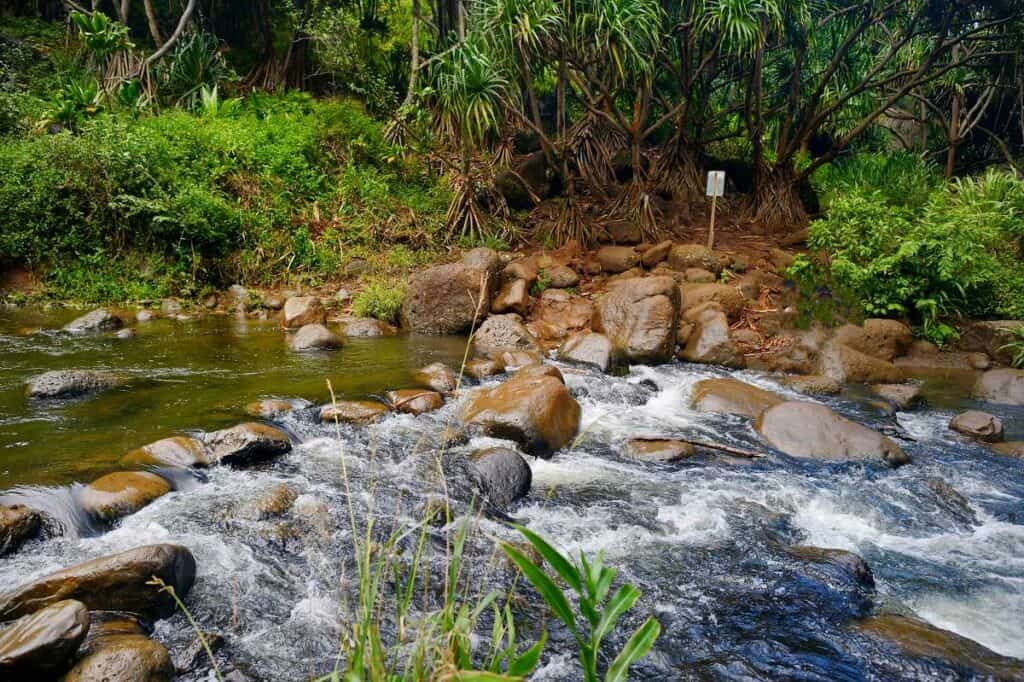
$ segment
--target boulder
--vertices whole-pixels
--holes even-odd
[[[489,274],[491,280],[497,282],[499,277],[502,265],[501,259],[497,252],[492,249],[484,247],[477,247],[463,254],[462,260],[462,264],[467,267],[485,272]]]
[[[666,361],[671,358],[675,346],[680,299],[678,288],[670,277],[647,277],[622,280],[610,285],[607,291],[596,301],[593,319],[593,330],[603,333],[609,338],[616,353],[621,355],[626,360],[638,362],[655,362]]]
[[[549,286],[553,289],[562,289],[575,287],[580,283],[580,278],[576,271],[566,265],[556,265],[546,271],[550,282]]]
[[[121,466],[165,466],[186,468],[191,467],[206,467],[209,463],[208,450],[206,445],[197,438],[182,436],[177,436],[160,440],[132,451],[125,455],[120,461]]]
[[[974,389],[975,396],[981,400],[992,403],[1012,405],[1024,405],[1024,370],[1004,368],[986,371],[978,380]]]
[[[381,418],[390,412],[389,408],[384,404],[372,401],[360,400],[336,401],[335,403],[326,405],[320,408],[319,417],[322,423],[368,423]]]
[[[344,332],[347,337],[356,338],[371,338],[394,335],[398,332],[392,325],[374,318],[353,318],[346,321],[344,327]]]
[[[297,329],[307,325],[316,324],[323,325],[326,321],[326,313],[319,299],[314,296],[300,296],[288,298],[284,305],[282,321],[284,327],[291,329]]]
[[[88,611],[83,603],[73,600],[63,600],[55,603],[35,613],[26,615],[0,629],[0,677],[10,680],[25,679],[56,679],[70,667],[73,656],[89,630],[90,620]]]
[[[479,355],[489,355],[508,350],[534,350],[538,348],[536,340],[526,327],[522,323],[521,318],[516,314],[490,315],[473,335],[473,348]]]
[[[247,518],[261,520],[282,515],[290,509],[298,497],[298,494],[294,488],[285,483],[275,483],[257,493],[252,499],[245,503],[240,511]]]
[[[1000,419],[990,414],[975,410],[968,410],[953,417],[949,423],[949,428],[962,434],[986,442],[997,442],[1003,440],[1003,425]]]
[[[836,395],[840,393],[842,387],[839,381],[831,377],[820,375],[810,375],[806,376],[787,376],[782,379],[782,383],[793,390],[808,395]]]
[[[14,505],[10,506],[0,506],[0,557],[15,551],[26,541],[36,536],[41,528],[42,518],[38,512],[22,505]]]
[[[817,329],[808,331],[785,333],[778,336],[770,347],[746,358],[747,368],[770,372],[780,372],[807,375],[821,374],[820,361],[825,334]],[[835,377],[828,377],[835,382],[840,381]]]
[[[522,257],[511,262],[502,270],[501,277],[501,282],[510,282],[519,279],[526,281],[528,286],[532,286],[539,278],[539,267],[535,258],[531,257]]]
[[[823,373],[843,382],[864,383],[898,383],[905,377],[902,369],[890,362],[862,352],[844,344],[834,342],[827,345],[820,358]]]
[[[494,188],[504,199],[510,209],[515,210],[527,210],[534,206],[533,194],[519,174],[511,170],[504,169],[494,175]]]
[[[543,364],[543,357],[538,351],[522,350],[518,351],[509,350],[496,353],[492,356],[504,369],[508,373],[516,372],[524,368],[536,366]]]
[[[114,472],[98,479],[81,489],[76,495],[78,504],[84,512],[94,517],[109,521],[134,513],[172,490],[171,486],[166,479],[154,473],[148,472]]]
[[[666,463],[685,459],[695,455],[695,449],[693,445],[684,441],[665,439],[634,438],[628,441],[624,450],[625,456],[636,461]]]
[[[603,271],[611,273],[621,273],[636,267],[640,264],[640,255],[633,247],[623,246],[605,246],[598,250],[596,256],[601,266]]]
[[[829,461],[855,461],[859,460],[881,462],[896,466],[910,462],[910,458],[890,439],[866,427],[840,416],[826,406],[814,403],[790,401],[779,404],[764,411],[755,422],[755,429],[769,445],[793,457]]]
[[[490,308],[491,297],[499,282],[487,270],[458,263],[432,267],[413,274],[410,279],[407,293],[401,309],[402,326],[412,332],[436,334],[458,334],[467,333],[475,322],[479,322]]]
[[[984,353],[1001,364],[1012,365],[1012,353],[1008,345],[1020,340],[1017,334],[1017,330],[1024,326],[1024,321],[1018,320],[996,320],[992,321],[975,321],[968,324],[962,329],[956,347],[963,351]]]
[[[562,345],[558,352],[558,358],[563,361],[571,363],[592,366],[606,373],[613,365],[613,349],[611,341],[605,335],[594,332],[584,332],[571,338]]]
[[[137,312],[135,317],[137,322],[143,323],[151,321],[156,317],[155,313],[149,310],[144,309]]]
[[[1024,459],[1024,441],[1009,441],[991,444],[991,449],[996,452],[1003,455]]]
[[[290,402],[285,400],[273,399],[264,399],[247,404],[245,408],[245,412],[248,416],[261,419],[277,420],[294,411],[296,406]]]
[[[771,392],[731,378],[701,380],[695,385],[691,399],[692,405],[698,411],[757,418],[764,410],[784,402],[783,398]]]
[[[704,245],[696,244],[684,244],[673,246],[668,255],[668,264],[671,269],[684,273],[688,268],[701,268],[716,273],[721,271],[721,263],[715,253]]]
[[[117,330],[123,326],[123,320],[106,309],[97,309],[87,314],[77,318],[63,327],[64,331],[75,334],[82,334]]]
[[[643,235],[641,228],[637,223],[629,220],[615,220],[609,222],[604,226],[609,240],[615,244],[630,244],[635,245],[642,241]]]
[[[43,399],[66,398],[100,392],[124,385],[125,381],[123,377],[108,372],[91,370],[53,370],[33,377],[28,381],[26,393],[29,397]]]
[[[742,312],[746,302],[739,290],[729,284],[705,283],[688,283],[680,285],[681,303],[681,308],[686,311],[709,301],[720,304],[729,319],[736,320]]]
[[[393,409],[399,412],[415,415],[419,415],[428,412],[434,411],[442,407],[444,403],[443,397],[436,391],[420,389],[403,389],[388,391],[386,396]]]
[[[291,452],[292,446],[288,435],[281,430],[259,423],[249,422],[204,435],[204,440],[209,452],[209,462],[243,466]]]
[[[523,457],[513,449],[502,447],[494,447],[474,453],[471,457],[472,475],[479,491],[491,504],[499,509],[505,509],[515,502],[528,494],[532,483],[532,470]]]
[[[896,320],[886,319],[867,319],[860,328],[853,325],[845,325],[836,331],[835,339],[839,343],[862,353],[881,360],[890,361],[906,353],[913,341],[912,331],[907,325]]]
[[[946,630],[937,627],[915,617],[893,614],[884,614],[865,619],[854,626],[860,633],[895,646],[905,655],[916,658],[935,659],[948,662],[955,667],[972,671],[973,675],[955,676],[964,679],[1024,680],[1024,662],[998,654],[971,640]]]
[[[277,311],[282,310],[287,300],[281,294],[271,293],[264,298],[262,302],[263,307],[267,310]]]
[[[334,350],[342,347],[342,339],[321,324],[308,324],[301,327],[290,339],[290,347],[296,351],[323,350]]]
[[[87,653],[65,676],[62,682],[170,682],[175,677],[175,670],[171,657],[163,645],[143,635],[130,634],[105,636],[92,642]]]
[[[730,367],[744,367],[744,355],[730,337],[729,323],[725,313],[710,307],[700,312],[693,321],[694,329],[680,355],[682,359],[696,363],[724,365]]]
[[[524,316],[528,314],[532,301],[526,281],[521,279],[517,279],[503,284],[491,305],[491,311],[496,314],[511,312]]]
[[[498,375],[504,373],[504,365],[498,360],[491,358],[473,358],[466,363],[464,373],[478,380]]]
[[[871,386],[872,391],[877,395],[895,406],[901,410],[906,410],[920,403],[922,399],[922,391],[921,387],[913,384],[876,384]]]
[[[185,598],[195,579],[196,566],[193,554],[183,546],[171,544],[155,544],[141,547],[85,562],[56,572],[0,594],[0,618],[11,619],[36,612],[62,600],[73,599],[82,602],[89,610],[112,611],[125,611],[149,617],[167,616],[175,611],[175,601],[149,583],[155,575],[174,589],[179,598]]]
[[[688,268],[683,274],[686,283],[697,284],[709,284],[714,283],[718,280],[715,274],[702,268]]]
[[[439,393],[450,393],[455,390],[458,384],[458,377],[454,371],[445,364],[438,362],[429,365],[417,371],[414,375],[414,379],[419,385],[430,389]]]
[[[115,338],[121,340],[127,340],[135,337],[137,333],[134,328],[123,328],[114,333]]]
[[[540,341],[557,342],[576,332],[590,329],[594,306],[588,299],[578,296],[574,296],[565,291],[557,289],[547,289],[541,295],[539,304],[534,307],[532,320],[527,324],[528,330]]]
[[[183,313],[183,308],[180,302],[175,299],[169,298],[161,300],[160,309],[160,313],[166,317],[173,317]]]
[[[464,425],[479,428],[488,436],[516,441],[530,454],[548,455],[571,442],[579,428],[581,408],[560,379],[524,369],[504,383],[492,389],[483,389],[471,396],[463,410],[461,417]]]
[[[643,252],[641,256],[641,262],[644,267],[650,269],[666,260],[674,244],[670,240],[666,240],[650,247]]]

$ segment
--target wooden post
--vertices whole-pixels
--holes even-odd
[[[710,222],[707,241],[707,248],[712,249],[714,245],[717,197],[724,194],[725,174],[723,171],[708,171],[707,182],[706,195],[711,197],[711,207]]]
[[[715,231],[716,205],[717,194],[712,195],[712,200],[710,224],[707,242],[707,247],[713,250]]]

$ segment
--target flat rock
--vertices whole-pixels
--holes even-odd
[[[122,377],[109,372],[92,370],[57,370],[46,372],[29,379],[26,391],[29,397],[42,399],[67,398],[101,392],[124,385],[126,380]]]
[[[953,417],[949,424],[949,428],[969,437],[986,442],[997,442],[1003,440],[1004,429],[1000,419],[990,414],[975,410],[968,410]]]
[[[60,601],[71,599],[80,601],[91,611],[125,611],[146,616],[165,616],[175,611],[175,604],[172,598],[148,583],[155,576],[174,588],[179,597],[184,598],[191,588],[195,578],[196,568],[194,557],[186,547],[172,544],[155,544],[141,547],[74,565],[0,594],[0,618],[11,619],[36,612]]]
[[[764,410],[784,402],[783,398],[767,390],[730,378],[702,380],[694,386],[691,403],[697,411],[724,414],[729,414],[753,418],[758,417]]]
[[[208,448],[200,439],[184,436],[175,436],[157,441],[127,453],[119,462],[124,466],[165,466],[186,468],[191,467],[205,467],[209,465]]]
[[[388,390],[386,396],[393,409],[399,412],[416,415],[437,410],[443,406],[444,400],[440,393],[432,390],[417,389]]]
[[[532,483],[532,470],[523,457],[512,448],[496,447],[476,452],[471,457],[473,477],[479,490],[490,503],[499,509],[506,509],[515,502],[528,494]]]
[[[815,403],[788,401],[765,410],[755,422],[755,429],[769,445],[793,457],[826,461],[872,461],[897,466],[908,463],[911,459],[892,440],[873,430],[842,417],[826,406]]]
[[[368,423],[381,418],[391,411],[386,405],[374,401],[358,400],[349,400],[347,401],[339,401],[321,407],[319,414],[320,420],[325,423]]]
[[[109,521],[136,512],[172,490],[171,485],[162,477],[152,472],[114,472],[98,479],[81,489],[76,495],[78,504],[87,514]]]
[[[836,395],[841,392],[842,386],[839,381],[831,377],[820,375],[808,375],[806,376],[788,376],[782,379],[782,383],[786,386],[797,392],[809,395]]]
[[[584,332],[573,337],[564,343],[558,352],[558,358],[562,361],[594,367],[606,373],[612,367],[614,354],[612,344],[608,337],[602,334],[594,332]]]
[[[289,344],[292,350],[301,351],[335,350],[341,348],[344,342],[339,337],[321,323],[303,325],[290,339]]]
[[[38,512],[22,505],[14,505],[10,506],[0,506],[0,556],[14,552],[26,541],[36,536],[42,526],[42,517]]]
[[[295,405],[287,400],[273,399],[264,399],[247,404],[245,408],[245,412],[248,416],[261,419],[277,420],[290,413],[295,410]]]
[[[326,320],[326,312],[318,298],[314,296],[300,296],[288,298],[283,307],[282,320],[284,328],[297,329],[310,324],[324,324]]]
[[[684,459],[694,456],[696,451],[693,445],[684,441],[669,439],[635,438],[627,441],[624,453],[628,458],[639,461],[666,463]]]
[[[90,621],[88,610],[83,603],[73,600],[63,600],[55,603],[35,613],[23,616],[12,623],[6,624],[0,632],[0,676],[4,679],[55,679],[69,668],[75,652],[84,640],[89,629]]]
[[[97,309],[72,321],[63,327],[64,331],[75,334],[81,334],[112,331],[121,328],[123,325],[121,318],[105,309]]]
[[[538,345],[536,339],[523,324],[520,317],[514,314],[494,315],[487,318],[480,327],[473,335],[473,347],[476,353],[482,355],[490,355],[509,350],[538,350]]]
[[[458,384],[458,377],[454,371],[443,363],[437,362],[422,368],[414,373],[413,377],[417,384],[423,387],[442,393],[450,393],[455,390]]]
[[[974,389],[975,396],[981,400],[992,403],[1012,405],[1024,405],[1024,370],[1004,368],[987,371],[979,378]]]
[[[209,462],[233,465],[245,465],[272,458],[290,452],[292,447],[289,437],[279,429],[255,422],[249,422],[204,435],[204,441],[209,449]]]

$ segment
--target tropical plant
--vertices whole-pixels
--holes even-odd
[[[51,104],[44,117],[43,125],[58,124],[72,131],[78,130],[84,121],[98,113],[101,107],[101,95],[98,82],[93,79],[82,80],[75,78],[68,78],[54,95]]]
[[[1014,340],[1002,345],[998,350],[1004,350],[1010,353],[1012,367],[1024,368],[1024,325],[1013,329]]]
[[[107,17],[103,12],[97,10],[89,13],[71,11],[70,18],[73,24],[78,28],[80,36],[85,46],[101,65],[110,57],[120,51],[131,49],[134,46],[129,39],[129,31],[128,27]]]

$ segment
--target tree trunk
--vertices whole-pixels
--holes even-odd
[[[962,99],[962,95],[959,90],[955,90],[953,94],[948,132],[948,148],[944,175],[946,179],[951,179],[954,173],[955,167],[957,148],[960,142],[960,134]]]
[[[754,192],[751,220],[766,234],[793,231],[806,226],[809,217],[800,197],[798,176],[791,162],[780,162],[762,174]]]
[[[154,41],[156,47],[161,48],[164,42],[160,32],[158,20],[151,0],[144,0],[144,9],[150,34]]]

